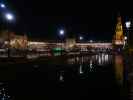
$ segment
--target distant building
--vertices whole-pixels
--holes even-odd
[[[67,38],[66,41],[66,49],[74,47],[76,44],[76,39],[74,38]]]
[[[14,33],[10,33],[10,46],[11,48],[20,49],[26,49],[27,48],[28,40],[27,36],[25,35],[17,35]]]
[[[115,33],[114,38],[114,44],[117,45],[123,45],[124,41],[123,29],[121,16],[118,16],[117,21]]]
[[[119,51],[121,51],[125,43],[123,31],[122,19],[120,15],[117,17],[117,22],[115,32],[112,43],[113,43],[114,48]]]

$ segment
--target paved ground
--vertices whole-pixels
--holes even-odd
[[[130,58],[129,56],[127,61],[126,59],[126,65],[127,71],[128,73],[127,72],[128,78],[127,77],[128,82],[128,96],[130,100],[133,100],[133,56],[131,54]]]
[[[133,100],[133,69],[131,70],[130,71],[128,76],[129,78],[129,96],[130,100]],[[132,67],[133,67],[133,66],[132,65]]]

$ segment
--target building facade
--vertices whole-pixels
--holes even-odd
[[[117,45],[123,45],[124,44],[124,40],[123,29],[121,16],[118,16],[117,21],[115,33],[114,38],[114,44]]]
[[[28,39],[26,35],[17,35],[14,33],[10,33],[10,48],[21,49],[26,49],[28,44]]]
[[[66,45],[65,43],[66,47],[65,45],[66,49],[73,48],[76,44],[76,39],[74,38],[70,38],[66,39]]]

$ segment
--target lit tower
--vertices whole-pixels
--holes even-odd
[[[123,47],[124,43],[124,37],[123,33],[122,20],[120,15],[118,15],[117,20],[116,29],[115,30],[114,41],[113,41],[115,46],[118,47]]]

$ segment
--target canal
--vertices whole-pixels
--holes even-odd
[[[58,56],[47,59],[40,59],[25,63],[20,63],[16,64],[8,65],[1,66],[0,75],[1,81],[2,79],[3,84],[7,84],[6,85],[7,90],[9,90],[9,94],[13,100],[54,100],[52,99],[61,100],[94,100],[97,98],[103,100],[109,100],[107,99],[115,100],[113,99],[121,100],[126,99],[126,94],[124,81],[124,61],[123,56],[119,54],[113,55],[105,53],[99,53],[101,54],[91,55],[77,56],[77,55],[69,57],[60,57]]]

